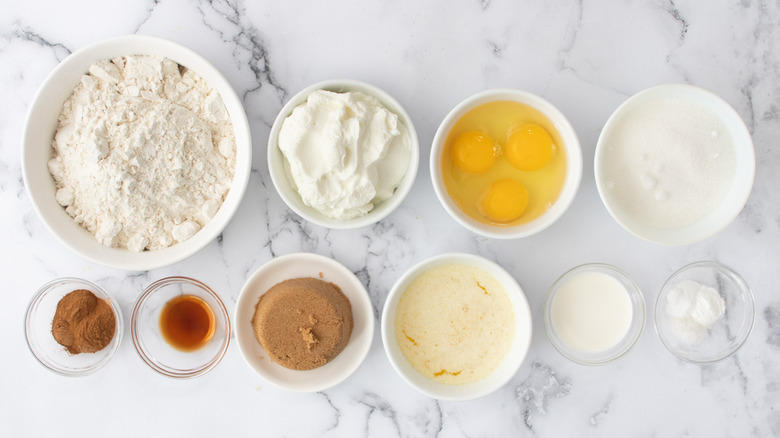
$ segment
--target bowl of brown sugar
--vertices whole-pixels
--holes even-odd
[[[332,259],[321,255],[306,253],[296,253],[275,258],[259,268],[248,278],[238,298],[234,318],[237,341],[242,355],[249,366],[263,379],[281,388],[298,392],[314,392],[326,390],[345,380],[361,365],[369,350],[373,338],[374,324],[373,307],[363,284],[349,269]]]
[[[117,303],[99,286],[86,280],[75,278],[60,278],[46,284],[38,290],[28,306],[25,323],[25,333],[31,352],[46,368],[58,374],[66,376],[82,376],[90,374],[105,366],[112,358],[121,341],[123,321],[121,311]]]

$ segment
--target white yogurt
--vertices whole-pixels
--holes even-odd
[[[408,130],[396,114],[386,108],[375,98],[360,92],[337,93],[324,90],[318,90],[309,95],[305,104],[299,105],[284,121],[279,133],[279,147],[287,160],[295,187],[305,204],[332,218],[346,220],[361,216],[367,213],[377,204],[389,198],[400,183],[408,168],[411,157],[411,138]]]
[[[633,317],[632,303],[628,291],[620,281],[607,274],[599,272],[582,272],[571,277],[560,286],[552,300],[550,314],[552,324],[560,339],[570,347],[585,353],[595,353],[605,351],[617,345],[628,333]]]

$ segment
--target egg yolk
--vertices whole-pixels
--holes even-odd
[[[479,202],[478,207],[480,213],[494,221],[503,223],[512,221],[520,217],[527,207],[529,199],[529,193],[524,185],[512,179],[501,179],[492,183],[485,192]]]
[[[545,129],[535,124],[524,124],[514,131],[507,140],[506,151],[506,155],[511,164],[518,169],[522,171],[533,171],[541,169],[551,160],[553,153],[553,142],[551,137]]]
[[[493,166],[496,158],[496,143],[491,137],[479,131],[467,131],[457,137],[451,147],[453,163],[462,171],[476,174],[485,172]]]

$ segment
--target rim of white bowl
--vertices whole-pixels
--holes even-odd
[[[141,271],[164,267],[180,261],[196,253],[216,238],[229,223],[239,207],[247,187],[251,171],[252,142],[249,124],[240,99],[233,88],[221,72],[212,64],[196,52],[178,43],[163,38],[141,35],[125,35],[96,42],[78,49],[68,56],[53,69],[39,87],[28,110],[23,131],[22,172],[27,193],[34,209],[46,228],[63,244],[84,258],[101,265],[124,270]],[[43,127],[33,117],[54,103],[58,114],[64,101],[70,96],[79,79],[95,61],[134,54],[164,56],[186,67],[193,64],[201,67],[192,69],[218,91],[230,114],[236,140],[236,165],[232,182],[227,196],[214,218],[193,237],[185,241],[164,249],[135,253],[125,249],[107,247],[97,242],[94,236],[75,222],[54,199],[54,182],[49,173],[44,155],[51,156],[50,140],[46,151],[42,151],[40,142],[33,144],[32,137],[45,135],[52,139],[57,127],[56,117],[50,127]],[[42,199],[36,194],[37,186],[51,186],[51,199]],[[63,80],[63,75],[72,78],[67,87],[59,87],[58,82]],[[51,93],[56,95],[55,103],[48,97]],[[74,66],[84,64],[84,68],[77,71]],[[60,232],[63,227],[68,233]],[[44,175],[36,177],[35,172]]]
[[[702,260],[684,265],[673,272],[665,281],[659,290],[654,305],[654,324],[655,330],[661,342],[669,352],[678,358],[693,364],[706,364],[718,362],[731,356],[740,350],[750,336],[755,326],[755,298],[751,289],[742,276],[729,266],[716,261],[706,261]],[[705,357],[688,354],[674,347],[673,341],[670,337],[669,330],[662,328],[663,324],[661,320],[666,313],[660,307],[665,303],[661,301],[668,296],[668,290],[678,277],[684,276],[687,272],[699,269],[710,269],[731,280],[741,292],[740,296],[745,305],[745,316],[744,321],[747,326],[745,331],[741,335],[738,342],[723,351],[718,355],[713,354]]]
[[[359,80],[341,78],[321,81],[308,86],[297,93],[287,101],[278,114],[271,129],[267,146],[267,158],[270,176],[276,191],[287,206],[304,219],[317,225],[332,229],[356,229],[376,223],[391,214],[403,201],[411,190],[417,175],[419,164],[419,139],[412,120],[401,104],[391,95],[375,85]],[[309,94],[318,90],[325,90],[337,92],[359,91],[376,98],[386,107],[398,116],[406,126],[411,139],[411,157],[406,173],[390,198],[377,205],[365,215],[353,219],[341,220],[328,217],[304,203],[297,191],[291,185],[287,161],[278,146],[278,136],[283,122],[295,108],[305,102]]]
[[[526,237],[539,233],[555,223],[568,209],[576,197],[582,179],[582,150],[576,131],[567,118],[557,107],[539,95],[519,89],[499,88],[485,90],[469,96],[458,104],[444,117],[435,134],[432,144],[430,156],[430,173],[435,193],[440,203],[451,217],[462,226],[481,236],[498,239],[514,239]],[[446,138],[454,123],[470,110],[480,105],[497,100],[513,100],[530,106],[542,113],[552,122],[565,144],[566,158],[566,179],[557,200],[546,213],[530,222],[512,227],[497,227],[482,223],[469,216],[458,207],[450,196],[443,182],[440,162]]]

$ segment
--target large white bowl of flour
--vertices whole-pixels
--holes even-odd
[[[24,181],[33,206],[47,228],[67,246],[86,259],[110,267],[129,270],[148,270],[173,264],[197,252],[216,238],[227,225],[240,204],[248,182],[251,164],[251,138],[247,118],[240,100],[224,76],[204,58],[182,45],[156,37],[129,35],[98,42],[74,52],[56,67],[42,84],[29,109],[24,130],[22,162]],[[68,202],[69,190],[62,191],[55,182],[49,162],[55,155],[53,144],[63,106],[97,61],[140,56],[151,56],[169,59],[178,65],[182,75],[188,70],[200,77],[222,99],[204,99],[203,106],[213,105],[232,126],[235,147],[229,153],[233,176],[216,178],[228,187],[218,188],[221,198],[208,198],[211,188],[201,180],[196,188],[186,185],[188,191],[175,193],[170,187],[179,179],[195,180],[192,167],[198,160],[179,160],[185,165],[180,170],[163,164],[166,154],[155,154],[155,161],[139,161],[128,155],[126,159],[145,172],[157,172],[159,177],[146,181],[142,187],[130,184],[121,188],[127,193],[145,189],[149,197],[157,193],[179,198],[180,205],[171,205],[171,210],[195,207],[204,212],[199,225],[185,224],[180,219],[167,230],[180,239],[165,237],[156,246],[150,243],[164,231],[137,232],[111,247],[111,227],[116,231],[118,218],[105,213],[98,215],[98,222],[103,228],[99,231],[89,231],[74,220],[62,204]],[[181,123],[170,123],[184,111],[176,104],[171,104],[168,114],[132,107],[127,110],[133,117],[145,110],[168,128],[159,130],[137,124],[122,141],[123,145],[131,141],[148,141],[147,152],[170,137],[180,142],[193,142],[191,132],[202,133],[205,128]],[[133,203],[130,208],[112,209],[114,215],[140,223],[154,215],[161,214],[161,209],[135,208]],[[106,158],[106,147],[99,139],[104,127],[97,127],[91,145],[98,160]],[[207,168],[203,179],[210,182],[215,172]],[[167,144],[165,151],[173,155],[177,152],[176,145]],[[160,171],[161,166],[176,173],[174,177]],[[177,135],[175,130],[188,129],[188,135]],[[96,184],[95,192],[102,190],[101,184]],[[220,146],[216,140],[213,149],[218,151]],[[191,190],[203,192],[193,197]],[[139,234],[147,237],[130,239]],[[147,99],[142,89],[138,94]],[[106,108],[107,114],[116,108]]]
[[[605,206],[614,219],[629,232],[648,241],[670,245],[683,245],[698,242],[717,233],[730,224],[743,208],[752,189],[755,170],[755,155],[749,131],[736,111],[725,101],[709,91],[690,85],[674,84],[654,87],[634,95],[617,108],[605,124],[596,147],[594,169],[598,191]]]

